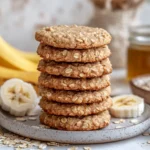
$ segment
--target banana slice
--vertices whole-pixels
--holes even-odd
[[[115,117],[120,118],[129,118],[141,116],[141,115],[144,111],[144,102],[143,98],[139,97],[135,95],[124,95],[120,96],[117,96],[113,98],[112,97],[113,105],[110,109],[110,113]]]
[[[11,114],[17,116],[25,116],[30,110],[34,109],[37,104],[37,95],[34,89],[31,84],[25,82],[19,79],[14,79],[16,78],[8,80],[1,86],[0,93],[0,104],[3,110],[7,111]]]

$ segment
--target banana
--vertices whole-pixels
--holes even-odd
[[[144,102],[143,98],[139,97],[135,95],[124,95],[120,96],[117,96],[113,98],[112,97],[113,104],[111,108],[110,107],[110,112],[112,115],[113,116],[119,118],[129,118],[141,116],[144,111]]]
[[[13,69],[18,70],[18,68],[8,62],[1,57],[0,58],[0,66],[3,66],[4,67]]]
[[[25,116],[30,110],[34,109],[37,105],[37,95],[34,89],[31,84],[25,82],[21,80],[16,78],[8,80],[1,86],[0,93],[0,104],[3,110],[7,111],[11,114],[15,116]]]
[[[25,58],[26,59],[36,63],[37,64],[39,62],[40,58],[37,54],[38,53],[30,52],[25,52],[21,50],[19,50],[15,48],[10,45],[1,37],[0,38],[0,49],[1,53],[3,51],[5,51],[5,49],[9,49],[11,51],[19,57],[20,57],[20,56]]]
[[[31,82],[32,83],[37,84],[39,73],[38,71],[34,72],[28,72],[22,71],[11,69],[1,66],[0,67],[0,71],[1,69],[0,75],[0,79],[4,79],[17,78],[21,79],[27,82]]]
[[[38,70],[35,69],[37,68],[37,64],[24,58],[24,57],[20,55],[21,56],[15,55],[17,54],[13,52],[15,51],[13,51],[6,45],[4,45],[4,47],[2,42],[0,42],[0,57],[7,62],[17,68],[24,71],[29,71],[33,72]],[[1,65],[3,65],[2,63]]]

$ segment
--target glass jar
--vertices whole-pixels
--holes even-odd
[[[129,38],[130,44],[128,50],[128,55],[127,68],[128,66],[127,76],[128,80],[131,80],[132,78],[142,74],[150,74],[150,26],[138,26],[131,29],[130,36],[130,40]]]

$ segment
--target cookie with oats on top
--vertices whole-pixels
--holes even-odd
[[[63,116],[49,115],[44,112],[40,115],[40,122],[45,125],[49,126],[51,128],[55,128],[60,130],[77,131],[84,131],[95,130],[103,128],[109,125],[110,121],[110,117],[111,118],[109,113],[107,110],[95,115],[91,115],[82,117],[69,117]]]
[[[79,78],[70,78],[59,76],[50,75],[46,73],[41,73],[40,77],[39,75],[39,81],[38,79],[39,86],[43,86],[49,88],[51,88],[59,90],[73,90],[77,91],[79,90],[83,91],[88,90],[99,90],[104,88],[110,85],[110,79],[109,75],[105,75],[101,77],[91,78],[83,78],[77,79]]]
[[[38,67],[38,70],[44,73],[47,73],[53,75],[68,77],[75,78],[86,78],[99,77],[108,74],[112,72],[112,66],[109,59],[106,59],[100,62],[90,63],[70,63],[60,62],[50,61],[40,60]]]
[[[76,49],[87,49],[96,47],[100,47],[109,44],[111,40],[111,37],[109,33],[103,29],[101,28],[96,28],[84,26],[71,25],[69,26],[63,25],[59,25],[57,26],[45,27],[40,30],[36,32],[35,37],[36,40],[47,45],[48,45],[59,48]]]

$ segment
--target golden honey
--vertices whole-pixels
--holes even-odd
[[[130,45],[128,49],[128,53],[127,66],[127,76],[128,80],[130,80],[135,77],[139,75],[148,74],[150,74],[150,27],[146,26],[141,26],[137,28],[136,27],[136,32],[134,29],[134,33],[131,33],[130,41]]]

